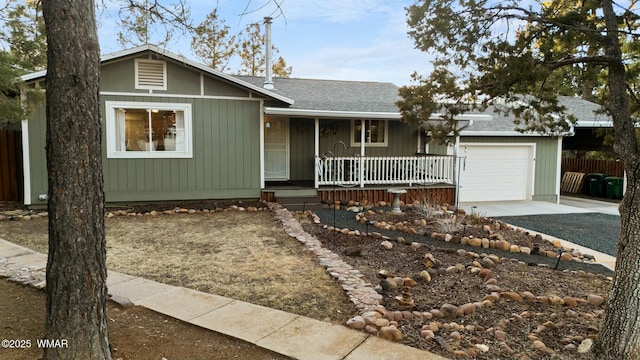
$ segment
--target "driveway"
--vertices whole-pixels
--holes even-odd
[[[618,204],[588,199],[568,197],[562,197],[560,204],[538,201],[505,201],[495,202],[461,203],[460,207],[469,212],[475,212],[487,217],[499,219],[513,225],[561,239],[611,256],[616,256],[617,242],[620,231],[620,217],[618,211]]]
[[[460,207],[468,212],[474,211],[488,217],[516,216],[550,214],[566,214],[589,213],[600,213],[612,215],[619,215],[618,208],[618,204],[614,203],[589,199],[563,196],[559,204],[550,202],[538,201],[504,201],[488,202],[460,203]]]

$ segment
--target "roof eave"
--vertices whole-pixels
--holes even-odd
[[[500,137],[498,136],[511,137],[549,137],[566,136],[570,136],[570,132],[568,132],[557,134],[548,134],[533,132],[535,133],[526,133],[515,131],[485,131],[477,130],[479,131],[469,130],[464,130],[460,132],[460,136],[493,136]]]
[[[295,116],[315,118],[329,118],[352,119],[361,119],[359,118],[373,119],[400,120],[400,112],[377,112],[355,111],[327,110],[316,110],[291,108],[265,107],[265,115],[286,116]]]
[[[241,86],[260,94],[283,102],[289,105],[294,105],[294,100],[254,85],[248,82],[242,80],[186,58],[166,50],[153,45],[144,45],[137,47],[123,50],[101,56],[101,63],[136,54],[146,51],[152,51],[178,62],[180,62],[205,72]],[[47,71],[43,70],[33,73],[24,75],[19,78],[26,82],[31,81],[46,77]]]

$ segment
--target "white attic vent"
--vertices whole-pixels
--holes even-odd
[[[135,59],[135,89],[167,90],[166,71],[166,62],[157,60]]]

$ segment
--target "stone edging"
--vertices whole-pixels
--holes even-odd
[[[398,320],[418,318],[431,322],[424,325],[420,335],[426,339],[435,338],[438,331],[456,329],[470,331],[481,331],[485,329],[470,329],[455,323],[441,322],[447,318],[462,317],[473,313],[477,310],[492,306],[499,301],[517,301],[547,303],[563,305],[569,308],[579,305],[601,306],[606,300],[607,295],[588,294],[585,298],[536,296],[527,290],[521,293],[501,290],[489,267],[496,266],[502,262],[521,262],[516,259],[500,258],[493,254],[479,254],[461,249],[457,250],[458,254],[472,258],[477,266],[464,270],[475,276],[483,278],[489,294],[479,301],[461,305],[443,304],[440,308],[422,312],[418,311],[389,311],[382,304],[382,296],[378,293],[379,289],[364,281],[360,272],[344,262],[340,256],[327,249],[323,249],[319,240],[305,231],[289,210],[276,203],[269,203],[269,207],[288,235],[297,239],[320,258],[320,262],[335,279],[340,280],[351,301],[355,304],[360,314],[347,321],[347,326],[393,341],[402,340],[403,334],[398,328]],[[391,239],[378,233],[363,234],[357,230],[339,229],[324,225],[327,230],[358,236],[370,236],[381,239],[380,247],[392,249]],[[505,324],[501,324],[496,328],[489,329],[499,342],[503,333],[502,328],[532,315],[526,312],[522,314],[515,314]],[[549,353],[553,352],[536,338],[536,329],[529,338],[541,351]],[[581,270],[569,272],[580,277],[596,276],[611,281],[611,278],[587,273]],[[397,243],[414,247],[423,247],[421,243],[406,244],[404,238],[398,236]],[[318,215],[311,214],[314,224],[321,224]],[[458,266],[451,266],[446,269],[447,274],[457,270]],[[601,316],[605,311],[594,310],[595,316]],[[505,342],[503,351],[510,352]],[[566,310],[572,313],[579,314],[574,310]],[[540,267],[549,267],[545,263]],[[586,344],[590,339],[583,339]]]

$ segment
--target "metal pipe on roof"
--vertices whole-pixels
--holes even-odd
[[[264,89],[272,90],[275,88],[272,77],[272,40],[271,29],[272,17],[264,17],[265,31],[265,80],[263,84]]]

